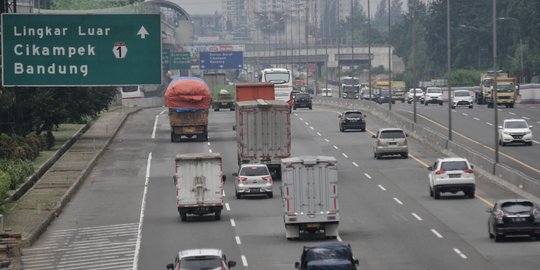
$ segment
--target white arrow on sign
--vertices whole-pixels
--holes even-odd
[[[141,38],[144,39],[145,39],[146,35],[150,35],[149,34],[145,28],[146,27],[142,26],[141,27],[137,33],[138,36],[139,34]]]

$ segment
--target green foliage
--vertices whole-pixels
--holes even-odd
[[[0,205],[6,197],[7,193],[10,189],[11,181],[10,175],[7,173],[0,170]]]
[[[53,9],[64,10],[77,10],[98,9],[102,9],[107,8],[124,6],[139,2],[143,2],[143,0],[51,0]]]
[[[34,171],[33,165],[30,161],[18,159],[9,160],[7,159],[0,159],[0,172],[4,172],[8,174],[10,180],[9,189],[15,189],[19,185],[25,181],[27,177],[31,175]]]
[[[453,70],[452,72],[452,76],[450,80],[451,81],[451,85],[456,87],[463,86],[476,86],[480,84],[480,79],[479,79],[482,72],[478,70],[459,69],[457,70]]]

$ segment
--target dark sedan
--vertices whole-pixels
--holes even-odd
[[[311,111],[312,107],[312,99],[310,94],[306,93],[297,93],[294,99],[293,108],[295,110],[298,108],[309,108]]]
[[[366,116],[360,111],[356,110],[351,110],[353,111],[346,111],[338,115],[339,121],[339,128],[341,132],[343,132],[348,129],[359,129],[363,131],[367,130],[366,129],[366,119],[365,121]]]
[[[540,212],[533,202],[525,199],[508,199],[497,201],[493,207],[486,210],[490,215],[488,221],[488,227],[489,237],[493,239],[497,242],[501,241],[506,235],[526,235],[535,238],[536,240],[540,240]]]
[[[379,94],[377,96],[375,101],[380,104],[385,103],[389,103],[391,100],[390,91],[386,90],[381,90]],[[395,100],[392,100],[392,103],[395,104]]]

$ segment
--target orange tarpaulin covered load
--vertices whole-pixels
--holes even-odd
[[[194,77],[176,77],[169,85],[165,93],[164,98],[165,106],[172,108],[181,108],[204,109],[209,109],[211,102],[211,93],[207,84],[201,79]]]

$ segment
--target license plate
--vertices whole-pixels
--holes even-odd
[[[183,127],[183,132],[190,133],[191,133],[195,132],[195,128],[193,127],[185,127],[184,129]]]
[[[221,105],[227,105],[229,103],[225,102],[222,102]]]
[[[397,143],[395,142],[389,142],[388,145],[397,145]]]
[[[523,222],[527,219],[524,217],[518,217],[511,219],[515,222]]]
[[[320,225],[316,223],[309,223],[311,224],[307,224],[307,228],[319,228]]]
[[[253,193],[260,192],[260,189],[258,188],[250,188],[250,192],[255,192]]]
[[[517,135],[513,136],[515,139],[520,139],[524,136],[518,136]]]
[[[461,174],[449,174],[449,178],[460,178],[461,176]]]

